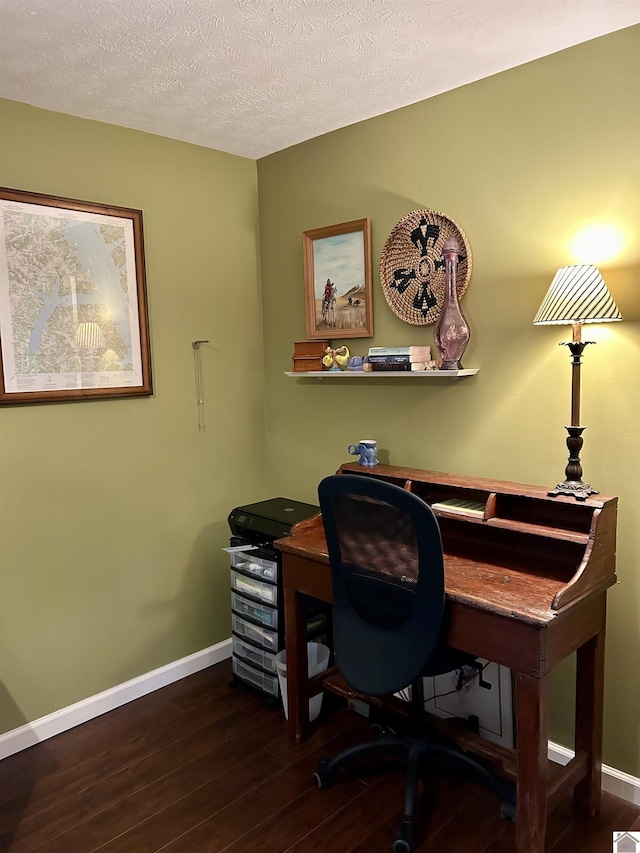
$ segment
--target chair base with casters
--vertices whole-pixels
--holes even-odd
[[[500,778],[477,758],[455,744],[443,739],[437,734],[420,732],[424,727],[422,678],[413,683],[408,718],[404,721],[398,719],[398,728],[406,731],[396,731],[395,727],[389,730],[388,720],[373,723],[372,731],[377,730],[381,733],[369,741],[352,746],[330,759],[322,759],[313,778],[318,789],[325,789],[331,786],[338,771],[356,762],[362,770],[362,761],[373,760],[372,769],[376,769],[375,760],[391,759],[399,765],[405,767],[405,792],[402,816],[392,847],[393,853],[411,853],[413,845],[414,824],[419,778],[426,771],[433,770],[438,775],[454,774],[483,787],[501,800],[501,813],[504,818],[515,820],[516,797],[515,785]]]

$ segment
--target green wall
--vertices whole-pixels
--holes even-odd
[[[566,455],[564,426],[569,416],[570,370],[565,328],[533,327],[531,321],[557,267],[577,260],[569,250],[574,233],[596,222],[614,224],[626,240],[616,259],[598,262],[624,316],[624,323],[589,328],[583,375],[584,476],[603,492],[620,495],[618,566],[619,585],[610,591],[605,720],[605,763],[640,776],[638,643],[640,538],[637,523],[640,469],[639,409],[640,297],[638,292],[640,213],[639,27],[634,27],[383,116],[343,129],[255,162],[143,133],[0,101],[0,185],[143,209],[155,392],[154,398],[1,408],[0,422],[0,731],[8,730],[229,637],[226,515],[233,505],[279,494],[314,502],[316,483],[347,458],[346,444],[366,435],[377,437],[383,462],[551,485],[563,477]],[[375,338],[347,342],[356,354],[373,344],[432,343],[432,328],[405,326],[386,306],[376,271],[385,239],[400,217],[422,206],[441,210],[461,224],[473,249],[474,273],[463,303],[473,335],[464,363],[481,371],[467,380],[316,381],[286,378],[295,341],[305,337],[301,232],[367,215],[372,220]],[[569,744],[572,722],[572,666],[568,662],[553,677],[552,737]],[[198,431],[192,339],[209,338],[203,351],[208,429]]]
[[[254,161],[139,132],[0,101],[0,185],[143,210],[155,394],[150,398],[0,408],[0,731],[6,731],[230,637],[228,559],[221,549],[228,541],[227,514],[234,505],[267,497],[264,455],[264,391],[257,221],[257,167]],[[195,391],[193,339],[209,339],[202,349],[207,430],[199,431]]]
[[[316,483],[348,458],[346,445],[363,437],[377,438],[382,462],[552,486],[564,477],[570,398],[570,355],[556,344],[571,334],[567,327],[533,327],[532,320],[558,266],[579,261],[570,251],[573,235],[596,222],[617,227],[625,241],[616,259],[595,258],[625,318],[623,323],[587,327],[584,337],[599,343],[586,349],[583,372],[582,420],[588,425],[582,457],[586,478],[603,493],[619,495],[618,585],[609,592],[604,763],[640,776],[638,645],[640,638],[639,613],[640,382],[640,297],[638,288],[640,215],[640,28],[636,26],[417,104],[331,133],[268,157],[258,162],[267,407],[267,454],[269,487],[274,494],[301,493],[301,499],[314,500]],[[386,237],[401,217],[421,206],[439,210],[456,220],[466,233],[473,252],[473,275],[462,305],[473,331],[464,366],[481,368],[475,377],[459,380],[318,380],[288,378],[294,341],[305,337],[301,231],[364,217],[372,219],[375,338],[345,341],[355,354],[365,354],[369,345],[432,344],[432,327],[407,326],[386,307],[377,269]],[[554,672],[552,691],[552,738],[569,745],[573,716],[571,660]]]

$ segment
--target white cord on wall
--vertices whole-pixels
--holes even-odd
[[[205,403],[204,398],[205,394],[204,379],[201,352],[201,344],[209,343],[209,340],[192,340],[192,346],[194,351],[195,373],[196,395],[198,410],[198,424],[201,431],[206,430],[205,413]]]

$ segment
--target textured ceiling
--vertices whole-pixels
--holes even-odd
[[[138,129],[257,159],[315,136],[415,102],[593,38],[640,22],[640,0],[0,0],[0,96],[61,112]]]

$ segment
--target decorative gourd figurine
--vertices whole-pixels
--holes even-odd
[[[335,350],[335,360],[339,366],[339,367],[343,369],[347,367],[350,354],[348,348],[344,346]]]
[[[326,347],[325,354],[322,359],[323,365],[333,371],[338,371],[346,367],[349,359],[349,349],[345,346],[337,348]]]

